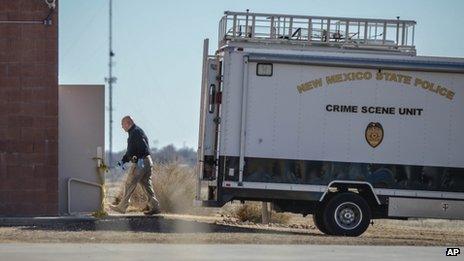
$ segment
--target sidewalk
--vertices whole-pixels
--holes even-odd
[[[91,222],[95,222],[97,219],[89,215],[78,215],[74,216],[64,216],[42,217],[0,217],[0,227],[13,226],[32,226],[52,224],[65,224],[72,223]]]

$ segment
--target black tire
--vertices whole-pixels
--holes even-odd
[[[324,206],[323,205],[319,207],[318,207],[313,214],[313,222],[318,230],[327,235],[331,235],[330,231],[327,228],[324,222],[323,215]]]
[[[370,223],[371,217],[371,210],[366,200],[357,194],[350,192],[336,194],[328,201],[323,211],[323,217],[324,223],[329,233],[333,235],[355,237],[364,233],[367,229]]]

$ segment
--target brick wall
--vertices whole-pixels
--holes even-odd
[[[58,209],[58,60],[58,21],[57,8],[52,17],[52,26],[47,26],[40,24],[8,24],[0,22],[0,216],[25,216],[58,215]],[[49,9],[44,0],[0,0],[0,21],[42,20],[49,14]]]

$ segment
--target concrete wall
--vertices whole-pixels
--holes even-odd
[[[68,193],[67,186],[69,178],[76,178],[81,180],[100,184],[100,180],[98,176],[96,157],[103,158],[104,148],[105,98],[105,92],[104,85],[59,85],[59,210],[60,214],[66,214],[68,209]],[[75,181],[71,183],[71,188],[70,192],[71,196],[71,212],[92,212],[98,210],[100,206],[100,196],[102,191],[97,187]]]
[[[15,24],[0,22],[0,216],[53,215],[58,214],[58,61],[58,8],[52,16],[53,25],[15,23]],[[41,21],[49,14],[49,9],[43,0],[16,0],[12,1],[0,0],[0,21],[11,21],[16,20]]]

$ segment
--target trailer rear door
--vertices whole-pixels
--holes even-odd
[[[220,111],[221,95],[220,88],[221,62],[214,56],[209,56],[205,55],[203,70],[200,117],[199,136],[198,159],[200,168],[198,174],[200,180],[216,180],[216,166],[218,143],[218,134],[219,130],[218,126],[220,122]],[[207,52],[207,46],[205,51]]]

